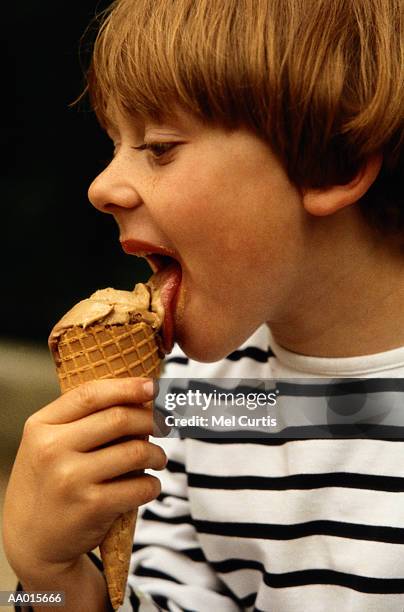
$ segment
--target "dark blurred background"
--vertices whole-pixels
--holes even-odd
[[[1,259],[0,304],[0,523],[6,486],[27,417],[58,396],[59,390],[53,364],[47,346],[47,337],[52,326],[66,310],[98,288],[110,286],[127,289],[150,275],[149,267],[140,260],[124,255],[117,240],[118,232],[112,218],[93,209],[87,199],[87,190],[91,181],[104,166],[113,150],[87,105],[69,107],[84,88],[82,65],[89,61],[86,53],[92,36],[88,33],[79,56],[80,39],[94,16],[109,5],[109,1],[83,0],[72,1],[60,0],[18,0],[2,6],[0,36],[2,67],[0,78],[1,132],[2,137],[0,255]],[[6,559],[0,538],[0,591],[15,588],[16,578]]]
[[[149,275],[149,268],[142,261],[124,255],[117,240],[118,232],[113,219],[94,210],[88,203],[87,190],[91,181],[104,166],[112,151],[109,141],[98,125],[88,103],[70,106],[84,88],[83,65],[87,65],[90,41],[94,38],[95,25],[82,42],[81,38],[92,19],[111,3],[106,1],[82,0],[75,2],[44,0],[38,3],[31,0],[21,0],[12,7],[13,14],[4,18],[1,32],[4,67],[2,73],[2,108],[3,159],[1,175],[2,212],[1,237],[2,289],[0,325],[0,336],[46,342],[50,328],[62,314],[76,302],[98,288],[109,286],[128,289]]]

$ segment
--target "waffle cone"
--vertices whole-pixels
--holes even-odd
[[[62,394],[84,382],[96,379],[124,377],[132,376],[158,378],[160,369],[159,348],[155,330],[145,322],[120,325],[106,325],[96,324],[84,329],[78,326],[70,328],[59,337],[57,350],[53,353]],[[111,604],[115,610],[123,603],[137,516],[137,508],[122,515],[114,522],[100,545],[100,551]]]

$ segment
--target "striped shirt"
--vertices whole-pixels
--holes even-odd
[[[162,492],[157,499],[143,507],[137,524],[125,601],[120,612],[153,612],[157,610],[211,612],[255,611],[280,612],[388,612],[404,612],[404,441],[386,436],[380,439],[298,439],[277,437],[254,439],[227,438],[203,439],[158,438],[153,441],[164,447],[169,458],[167,469],[156,474],[162,482]],[[368,394],[371,400],[385,387],[385,397],[395,393],[394,379],[404,388],[404,347],[370,356],[338,359],[305,357],[284,350],[275,343],[267,326],[263,326],[236,351],[220,362],[203,364],[189,360],[177,347],[166,361],[164,377],[193,379],[225,378],[302,379],[301,384],[310,388],[306,378],[371,378]],[[100,562],[90,553],[91,558],[100,567]]]
[[[280,612],[330,612],[339,610],[361,612],[404,612],[404,445],[400,439],[273,439],[155,439],[166,451],[169,461],[166,469],[158,474],[162,482],[162,494],[144,507],[137,524],[126,599],[121,611],[138,610],[144,612],[158,610],[216,612],[242,610]],[[242,347],[220,362],[209,364],[193,363],[177,348],[167,361],[164,376],[168,378],[294,378],[349,377],[388,379],[404,378],[404,347],[375,355],[350,358],[312,358],[291,353],[276,345],[267,327],[263,325]]]

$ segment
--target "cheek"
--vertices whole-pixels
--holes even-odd
[[[230,184],[225,180],[220,181],[215,173],[199,170],[189,164],[181,170],[166,176],[155,186],[156,202],[154,214],[156,220],[166,232],[178,248],[184,248],[206,245],[206,249],[210,249],[207,242],[213,243],[220,238],[224,240],[229,229],[232,213],[230,202],[234,200],[232,196]]]
[[[205,163],[199,160],[174,166],[156,185],[156,219],[179,252],[190,269],[210,274],[215,270],[223,274],[247,274],[254,269],[258,273],[264,273],[270,263],[283,262],[290,252],[301,213],[297,194],[293,187],[277,173],[270,173],[267,167],[258,168],[250,163],[227,163],[224,169],[222,164]]]

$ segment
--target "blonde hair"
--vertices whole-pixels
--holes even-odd
[[[319,187],[346,182],[353,177],[368,157],[381,152],[384,156],[384,164],[378,179],[362,203],[363,210],[376,224],[393,229],[404,223],[404,208],[401,204],[402,191],[404,120],[404,0],[116,0],[106,12],[95,43],[92,61],[88,74],[88,87],[93,106],[102,124],[108,123],[110,103],[135,116],[158,118],[166,115],[178,104],[201,119],[230,128],[246,125],[268,142],[280,159],[292,181],[302,187]]]

